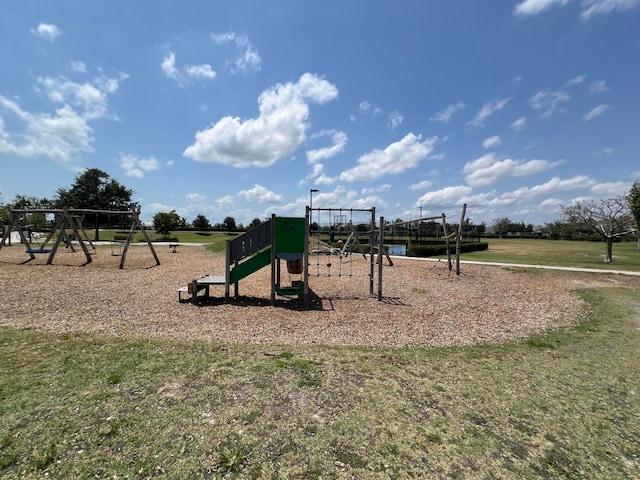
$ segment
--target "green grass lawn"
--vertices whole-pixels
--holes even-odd
[[[622,242],[613,244],[613,263],[604,264],[606,245],[602,242],[521,239],[487,239],[489,250],[461,254],[461,260],[468,260],[562,266],[640,271],[640,253],[635,242]]]
[[[152,241],[168,241],[180,243],[207,243],[210,251],[224,251],[226,240],[235,238],[236,234],[232,233],[214,231],[208,232],[178,231],[165,236],[155,234],[152,230],[147,233]],[[112,229],[100,229],[100,241],[113,241],[115,236],[120,236],[127,235],[128,232]],[[144,241],[143,235],[136,231],[134,238],[134,242],[140,242]],[[90,237],[93,239],[93,232],[89,232]]]
[[[230,345],[214,342],[186,342],[87,335],[59,335],[0,326],[0,478],[8,478],[328,478],[504,478],[612,479],[640,477],[640,356],[637,281],[616,287],[581,292],[590,306],[583,324],[516,343],[493,346],[400,349]]]

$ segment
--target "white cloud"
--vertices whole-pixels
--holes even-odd
[[[628,194],[631,186],[631,182],[611,182],[595,184],[591,186],[590,191],[595,195],[601,198],[614,197]]]
[[[243,34],[238,35],[233,32],[225,32],[227,33],[210,34],[211,40],[218,45],[222,45],[233,42],[235,43],[237,48],[240,52],[239,56],[232,62],[227,62],[230,72],[233,74],[241,72],[246,72],[252,70],[258,72],[261,68],[262,59],[251,43],[247,35]]]
[[[408,188],[411,190],[423,190],[429,187],[433,184],[433,182],[428,180],[425,180],[418,183],[410,185]]]
[[[339,179],[346,182],[374,180],[387,175],[400,173],[418,166],[420,162],[428,156],[437,141],[437,137],[431,137],[422,142],[420,136],[409,133],[401,140],[390,145],[383,150],[375,150],[358,158],[358,165],[341,173]]]
[[[235,202],[234,197],[230,195],[226,195],[216,200],[215,203],[221,208],[228,208],[234,204]]]
[[[485,120],[491,115],[495,112],[500,110],[504,108],[511,99],[512,98],[505,98],[503,99],[497,99],[486,102],[481,109],[477,112],[475,116],[468,124],[474,126],[479,126],[483,125]]]
[[[313,182],[317,185],[331,185],[335,184],[337,179],[333,177],[329,177],[325,175],[321,175]]]
[[[157,202],[153,202],[153,203],[146,205],[144,210],[147,215],[150,213],[167,212],[174,210],[175,210],[175,207],[169,206],[165,204]]]
[[[590,83],[589,88],[589,92],[592,93],[600,93],[605,91],[608,90],[607,86],[605,81],[601,80],[597,80]]]
[[[361,190],[361,194],[364,195],[369,195],[375,193],[381,193],[390,191],[392,187],[390,184],[384,184],[376,187],[364,188]]]
[[[612,155],[614,153],[614,149],[610,147],[605,147],[600,150],[593,153],[593,155],[597,157],[608,156]]]
[[[457,103],[448,105],[444,110],[438,112],[433,116],[428,119],[432,122],[438,122],[449,123],[453,115],[457,112],[463,109],[465,105],[462,101]]]
[[[85,73],[87,72],[86,65],[81,61],[70,61],[68,65],[68,69],[74,72],[79,73]]]
[[[55,41],[59,36],[63,34],[63,32],[57,25],[40,23],[36,28],[31,28],[30,32],[34,37],[51,42]]]
[[[512,122],[509,126],[513,129],[517,131],[519,131],[525,128],[526,126],[526,116],[525,118],[524,116],[519,118]]]
[[[18,103],[0,95],[0,109],[14,115],[23,125],[25,131],[11,132],[3,130],[0,135],[0,152],[13,154],[24,157],[44,156],[59,161],[68,162],[76,152],[92,152],[93,130],[89,124],[93,120],[116,117],[109,112],[107,95],[114,92],[119,83],[129,75],[120,72],[115,78],[109,78],[103,75],[90,83],[75,83],[64,77],[51,78],[47,77],[37,79],[39,85],[36,90],[55,104],[61,105],[51,113],[34,113],[23,110]]]
[[[193,78],[212,79],[216,78],[216,72],[212,70],[211,66],[207,64],[202,64],[198,65],[190,65],[185,67],[185,71],[188,76]]]
[[[279,203],[283,200],[283,196],[267,189],[261,185],[255,184],[253,188],[246,190],[241,191],[237,194],[242,197],[248,201],[253,203],[264,204],[270,204]]]
[[[625,11],[635,8],[638,4],[638,0],[581,0],[581,5],[582,9],[580,17],[586,21],[594,15],[610,13],[614,11]],[[514,7],[514,14],[524,16],[536,15],[555,6],[563,6],[570,2],[570,0],[525,0]]]
[[[525,0],[515,6],[513,12],[517,15],[527,16],[530,15],[535,15],[556,5],[562,5],[566,4],[570,0]]]
[[[235,167],[245,167],[252,166],[267,167],[293,153],[303,143],[308,126],[309,102],[322,104],[336,98],[338,94],[337,88],[329,82],[313,74],[304,73],[296,83],[279,84],[261,93],[258,101],[260,114],[258,118],[242,121],[236,117],[224,117],[211,127],[196,133],[195,143],[185,149],[183,155],[197,161],[220,163]]]
[[[551,116],[555,113],[562,110],[561,104],[568,101],[571,97],[563,91],[540,91],[533,96],[530,100],[531,107],[540,112],[540,118],[546,118]]]
[[[423,195],[416,201],[415,205],[443,206],[459,204],[464,196],[468,195],[472,192],[472,188],[467,186],[452,186],[427,193]]]
[[[259,71],[261,67],[262,60],[258,53],[253,48],[250,44],[249,44],[244,51],[236,60],[233,68],[231,69],[232,73],[242,72],[246,72],[251,70],[255,71]]]
[[[534,160],[526,161],[522,160],[504,159],[500,160],[494,153],[489,153],[465,164],[463,171],[466,175],[465,180],[471,186],[485,186],[494,183],[503,177],[515,177],[532,175],[558,166],[562,162],[551,162],[544,160]]]
[[[389,116],[389,121],[388,125],[391,130],[395,130],[398,126],[400,126],[404,118],[402,114],[396,110],[394,110]]]
[[[375,117],[382,113],[382,109],[370,103],[369,101],[365,100],[359,104],[358,110],[361,115],[369,115]]]
[[[344,150],[348,139],[346,134],[341,131],[329,130],[331,131],[322,131],[312,137],[316,138],[330,135],[333,143],[330,147],[320,148],[322,149],[309,150],[306,154],[308,163],[313,164],[321,160],[333,157]]]
[[[303,179],[299,181],[298,182],[298,186],[300,186],[304,185],[307,181],[311,180],[320,176],[324,170],[324,165],[320,163],[316,163],[312,165],[312,172],[309,174]]]
[[[638,0],[583,0],[583,5],[584,9],[581,13],[581,18],[585,20],[590,19],[593,15],[610,13],[616,11],[625,11],[638,7]]]
[[[502,143],[500,137],[496,135],[497,136],[491,136],[484,140],[482,144],[484,148],[492,148],[498,146]]]
[[[235,33],[231,32],[215,34],[210,34],[210,37],[214,43],[218,44],[218,45],[227,43],[233,41],[235,38]]]
[[[189,202],[189,203],[202,204],[206,203],[207,199],[207,196],[197,193],[187,193],[185,197]]]
[[[166,75],[171,78],[178,79],[179,75],[178,71],[175,66],[175,53],[171,51],[164,58],[161,64],[161,68]]]
[[[583,116],[583,121],[589,121],[598,116],[601,115],[609,109],[609,106],[605,104],[602,104],[595,107]]]
[[[209,64],[187,65],[180,69],[176,67],[176,54],[170,50],[161,63],[160,67],[167,77],[171,78],[177,81],[180,86],[184,87],[190,80],[215,79],[217,75],[216,73]]]
[[[563,180],[557,177],[553,178],[547,182],[531,187],[522,187],[514,191],[504,193],[499,197],[503,199],[512,199],[518,201],[527,200],[535,197],[579,189],[588,189],[595,185],[595,181],[586,175],[582,175]]]
[[[581,84],[582,83],[586,80],[587,76],[583,74],[575,77],[566,82],[564,86],[566,88]]]
[[[134,155],[128,154],[121,156],[119,162],[122,169],[123,169],[126,176],[138,178],[142,178],[146,172],[157,170],[161,167],[159,163],[153,156],[146,158],[139,158]]]

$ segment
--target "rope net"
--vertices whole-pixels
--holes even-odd
[[[369,254],[370,250],[370,242],[373,235],[372,224],[372,213],[368,210],[338,209],[314,209],[311,211],[309,245],[309,275],[313,276],[340,277],[370,277],[371,273]]]

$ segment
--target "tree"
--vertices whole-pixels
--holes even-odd
[[[511,220],[507,217],[500,217],[492,219],[492,229],[495,233],[499,235],[499,239],[503,237],[503,234],[508,232],[510,227],[512,224]]]
[[[254,218],[251,222],[248,227],[250,229],[260,226],[262,223],[262,221],[258,218]]]
[[[10,224],[10,217],[8,211],[9,208],[13,210],[18,209],[36,209],[41,208],[43,209],[52,208],[52,202],[46,198],[29,197],[27,196],[18,194],[10,204],[0,206],[3,211],[0,215],[0,223]],[[23,217],[24,225],[28,225],[38,229],[46,228],[46,216],[42,213],[31,213],[33,214],[28,214]]]
[[[633,217],[635,222],[636,232],[638,235],[638,250],[640,250],[640,233],[638,233],[640,230],[640,182],[635,181],[632,186],[626,198],[631,214]]]
[[[234,230],[237,228],[235,219],[231,216],[227,216],[223,221],[223,224],[225,228],[229,231]]]
[[[77,176],[73,185],[68,189],[61,188],[57,190],[57,195],[55,202],[57,207],[81,208],[105,210],[128,210],[130,206],[133,190],[127,188],[112,178],[105,172],[96,168],[92,168]]]
[[[204,215],[198,214],[200,215],[197,215],[192,224],[195,229],[200,230],[207,230],[211,228],[211,226],[209,221]]]
[[[176,213],[175,209],[170,212],[160,212],[156,214],[153,218],[154,228],[159,234],[164,235],[168,235],[172,230],[177,230],[180,225],[182,218]]]
[[[613,260],[612,250],[614,238],[631,233],[634,221],[625,196],[596,201],[579,201],[570,206],[561,206],[561,211],[566,218],[567,222],[585,230],[597,233],[603,237],[606,243],[606,248],[605,263],[611,263]]]
[[[134,191],[127,188],[112,178],[105,172],[96,168],[92,168],[77,176],[72,186],[68,189],[62,188],[58,189],[54,204],[56,208],[64,207],[82,209],[111,210],[129,210],[131,206],[131,197]],[[86,216],[85,224],[95,226],[95,240],[99,240],[99,224],[122,223],[120,218],[113,219],[108,215]]]

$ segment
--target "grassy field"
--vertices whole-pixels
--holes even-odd
[[[0,326],[0,478],[330,478],[546,478],[640,478],[640,375],[640,329],[637,294],[640,281],[632,280],[614,287],[582,291],[590,309],[581,325],[512,344],[458,348],[425,348],[403,349],[231,345],[212,342],[186,342],[80,335],[58,335]]]
[[[461,260],[469,260],[546,265],[640,271],[640,253],[635,242],[627,242],[615,243],[613,247],[613,263],[604,264],[604,256],[606,247],[604,242],[521,239],[488,239],[489,249],[485,251],[461,254]]]
[[[234,233],[220,232],[203,232],[183,231],[173,232],[167,236],[158,235],[151,231],[148,231],[149,236],[152,241],[169,241],[181,243],[202,243],[209,244],[208,249],[215,252],[220,251],[224,251],[226,240],[234,238],[236,236]],[[105,229],[100,231],[100,241],[113,241],[114,237],[126,235],[129,232],[125,232],[118,230],[111,230]],[[134,237],[134,242],[140,242],[144,241],[142,234],[136,233]],[[90,237],[93,239],[93,232],[89,232]]]

